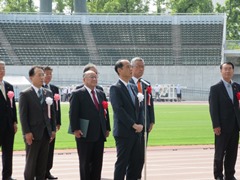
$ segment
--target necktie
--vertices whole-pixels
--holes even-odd
[[[228,87],[227,90],[229,96],[233,103],[233,90],[231,84],[228,84],[227,87]]]
[[[96,97],[95,92],[94,90],[91,91],[93,98],[93,99],[95,106],[99,112],[99,104]]]
[[[140,93],[142,93],[142,89],[140,79],[139,79],[137,83],[138,91]]]
[[[130,84],[127,84],[127,88],[131,98],[133,102],[134,105],[135,103],[135,97],[131,88]]]
[[[39,89],[38,91],[38,95],[41,105],[43,102],[43,97],[41,89]]]
[[[49,87],[46,83],[44,86],[44,88],[50,89],[49,88]]]
[[[6,95],[5,88],[3,83],[2,82],[0,87],[3,95],[6,101]]]

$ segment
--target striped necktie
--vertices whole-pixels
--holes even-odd
[[[43,97],[42,90],[40,88],[38,91],[38,95],[41,105],[43,102]]]

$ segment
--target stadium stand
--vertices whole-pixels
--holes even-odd
[[[43,64],[50,65],[84,65],[89,62],[93,62],[98,65],[112,65],[120,58],[131,58],[135,56],[140,56],[144,58],[147,65],[166,66],[181,65],[185,66],[192,65],[216,65],[220,64],[222,57],[222,47],[224,36],[224,15],[216,15],[212,14],[206,15],[109,15],[74,15],[70,16],[58,15],[17,14],[0,14],[0,39],[6,37],[4,41],[1,45],[0,56],[10,65],[18,64],[25,65]]]

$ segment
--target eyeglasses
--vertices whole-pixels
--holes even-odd
[[[98,77],[96,76],[87,76],[86,78],[94,79],[98,79]]]

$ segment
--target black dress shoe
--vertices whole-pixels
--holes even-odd
[[[223,180],[238,180],[234,177],[230,178],[226,178]]]
[[[221,177],[217,177],[216,180],[223,180],[223,178]]]
[[[47,179],[58,179],[58,177],[54,177],[54,176],[50,174],[44,177]]]

